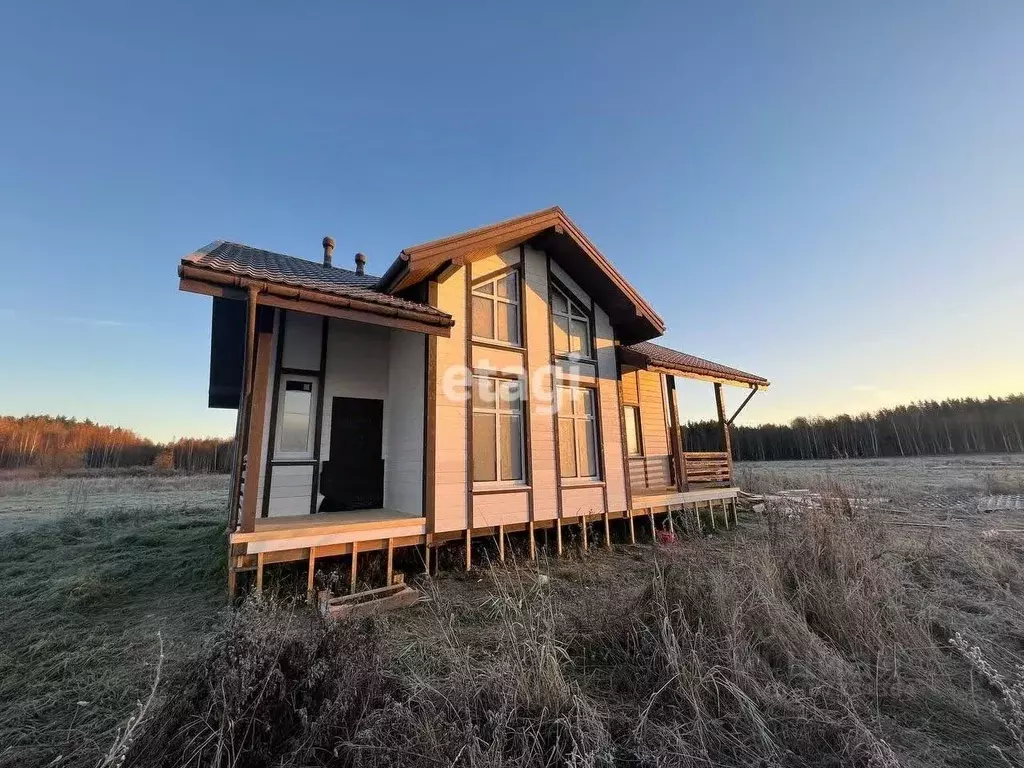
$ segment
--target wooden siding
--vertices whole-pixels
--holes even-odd
[[[465,276],[463,267],[437,286],[437,307],[454,318],[455,324],[448,338],[438,337],[436,344],[436,365],[437,407],[434,460],[435,475],[434,524],[431,533],[462,530],[467,527],[467,485],[469,481],[467,447],[468,405],[465,395],[466,337],[467,332]]]
[[[471,279],[475,280],[490,274],[518,264],[520,260],[519,249],[514,248],[499,254],[493,254],[474,261],[470,263],[471,275]]]
[[[670,454],[667,427],[667,414],[665,410],[662,383],[662,374],[648,371],[636,371],[641,415],[641,425],[645,456],[661,456]]]
[[[608,512],[627,510],[626,479],[623,463],[623,446],[619,408],[616,355],[613,330],[607,315],[600,307],[595,306],[594,312],[595,318],[596,355],[598,363],[598,390],[603,461],[603,477],[606,483]]]
[[[305,514],[309,514],[314,466],[310,465],[279,465],[274,466],[271,478],[268,511],[268,517],[291,516]]]
[[[583,515],[596,515],[604,512],[603,489],[600,485],[580,487],[562,486],[562,514],[564,518],[570,519]]]
[[[639,405],[638,372],[637,370],[623,372],[621,377],[622,387],[622,398],[623,404]]]
[[[475,371],[487,371],[504,372],[517,375],[521,375],[524,370],[524,356],[521,350],[500,348],[495,345],[485,345],[472,343],[472,366]]]
[[[529,493],[526,489],[504,492],[475,492],[473,500],[473,528],[529,522]]]
[[[558,513],[558,479],[556,474],[554,422],[550,410],[553,387],[552,371],[549,362],[551,358],[550,337],[550,319],[548,307],[547,259],[542,252],[526,247],[524,273],[526,289],[524,298],[530,361],[533,370],[530,376],[531,432],[529,445],[531,449],[529,478],[533,489],[534,520],[548,520],[556,518]]]

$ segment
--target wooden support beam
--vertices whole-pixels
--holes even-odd
[[[693,507],[695,516],[696,528],[698,535],[701,535],[703,531],[702,527],[702,523],[700,515],[700,509],[698,504],[694,502]]]
[[[727,420],[726,424],[731,427],[734,421],[750,400],[759,390],[758,385],[754,385],[750,392],[730,418]]]
[[[467,527],[465,534],[465,571],[470,571],[472,567],[472,536],[471,529]]]
[[[350,582],[350,594],[356,593],[357,581],[358,542],[352,542],[351,549]]]
[[[314,592],[315,562],[316,564],[316,547],[310,547],[309,552],[307,575],[307,599],[312,599]]]
[[[424,553],[425,575],[429,576],[431,572],[430,570],[431,550],[431,543],[428,535],[427,540],[424,544]]]
[[[674,536],[674,523],[673,518],[674,512],[669,508],[668,515],[668,525],[670,533]]]
[[[556,522],[556,539],[557,555],[560,556],[562,555],[562,534],[561,519],[557,517]]]
[[[260,552],[257,556],[256,583],[256,590],[257,594],[261,594],[263,589],[264,561],[264,553]]]
[[[229,605],[232,603],[235,597],[237,589],[237,572],[233,562],[234,558],[229,556],[228,573],[228,601]]]
[[[652,541],[656,541],[656,526],[654,514],[652,506],[648,511],[650,523],[651,525]]]
[[[713,506],[712,501],[708,500],[707,504],[710,517],[711,527],[712,530],[716,530],[717,527],[716,524]]]
[[[610,531],[610,526],[609,515],[606,510],[603,515],[605,546],[609,551],[612,549],[612,545]]]
[[[385,586],[391,586],[393,578],[393,567],[394,545],[394,538],[388,538],[387,543],[386,579],[386,582]]]
[[[586,551],[588,550],[588,541],[587,520],[585,515],[580,517],[583,550]]]
[[[535,528],[535,523],[531,520],[528,525],[529,539],[529,556],[531,560],[536,560],[536,551]],[[545,535],[546,537],[546,530]]]
[[[498,526],[499,561],[503,563],[505,560],[505,536],[503,524]],[[530,527],[532,528],[532,523]]]
[[[630,540],[631,544],[636,545],[635,529],[633,516],[631,511],[627,510],[627,514],[629,522],[629,528]]]
[[[733,472],[733,465],[731,445],[731,429],[725,415],[725,404],[724,400],[723,387],[721,383],[715,382],[714,389],[716,401],[716,406],[723,446],[722,449],[725,453],[728,460],[729,478],[729,483],[732,484]]]
[[[680,492],[688,491],[688,483],[686,472],[681,422],[679,417],[677,393],[674,376],[666,376],[666,384],[668,399],[670,422],[670,449],[676,481],[676,486]]]

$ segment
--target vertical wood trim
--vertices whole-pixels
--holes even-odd
[[[267,464],[265,472],[263,496],[260,517],[268,517],[273,467],[273,458],[278,414],[282,361],[284,346],[284,328],[286,311],[282,309],[274,309],[276,323],[277,341],[273,383],[273,387],[270,394],[271,402],[271,410],[267,446]]]
[[[731,430],[729,425],[726,420],[723,387],[721,383],[715,382],[714,387],[715,397],[720,429],[722,435],[723,449],[728,459],[729,479],[730,486],[733,481],[733,463],[731,445]]]
[[[436,437],[437,411],[437,337],[431,334],[425,335],[424,396],[423,472],[423,508],[427,523],[427,534],[433,533],[436,528]],[[427,301],[430,306],[437,307],[437,283],[432,280],[427,283]],[[427,571],[429,575],[429,543],[426,551]]]
[[[465,427],[466,431],[466,456],[465,460],[466,476],[466,522],[467,540],[466,571],[470,570],[469,535],[474,523],[473,502],[473,426],[474,420],[472,395],[474,383],[472,374],[475,373],[472,363],[472,292],[471,269],[468,265],[464,266],[465,301],[465,326],[464,365],[470,372],[468,397],[466,403]],[[496,418],[495,428],[500,442],[500,418]],[[499,455],[495,456],[496,468],[499,461]]]
[[[530,366],[530,347],[528,334],[526,300],[527,296],[525,243],[519,246],[519,298],[520,330],[523,349],[523,365],[525,373],[525,380],[520,387],[526,394],[526,402],[522,403],[524,438],[524,476],[529,488],[527,492],[528,516],[528,528],[532,534],[535,517],[533,481],[534,476],[532,444],[532,412],[533,396],[530,390],[532,381],[532,370]],[[501,559],[504,560],[504,544],[502,540],[501,551]]]
[[[562,504],[562,481],[560,461],[560,447],[559,436],[557,382],[551,313],[552,274],[550,255],[545,252],[546,266],[546,286],[547,320],[549,343],[549,357],[546,362],[550,369],[552,385],[553,437],[554,451],[556,502],[556,517],[558,521],[558,553],[561,554],[561,534],[560,521],[563,513]]]
[[[688,488],[688,482],[686,476],[685,458],[681,438],[681,428],[678,411],[677,390],[674,376],[670,376],[665,378],[668,392],[670,415],[670,448],[675,466],[677,480],[676,485],[679,492],[685,492]]]
[[[309,551],[309,555],[307,575],[307,599],[311,599],[313,595],[314,589],[315,565],[316,561],[316,547],[310,547]]]
[[[233,464],[231,495],[229,501],[229,530],[233,531],[238,527],[241,510],[241,502],[243,463],[243,456],[247,455],[248,443],[248,432],[250,424],[252,375],[255,353],[255,333],[258,290],[250,286],[248,291],[247,318],[245,346],[243,353],[243,383],[238,415],[236,420],[235,453]]]
[[[596,446],[598,454],[597,459],[601,474],[601,478],[604,482],[601,487],[603,506],[606,513],[609,509],[607,486],[609,479],[606,463],[605,436],[602,413],[603,409],[602,396],[600,383],[602,374],[598,353],[596,325],[596,316],[594,300],[590,296],[590,308],[589,306],[591,345],[592,355],[595,361],[595,378],[596,386],[592,391],[594,400],[595,416]],[[584,536],[584,547],[586,550],[586,536]]]
[[[388,538],[387,543],[386,581],[385,587],[390,587],[393,580],[393,568],[394,546],[394,538]]]
[[[632,488],[630,478],[628,452],[624,414],[624,408],[621,366],[616,362],[618,408],[620,425],[620,430],[621,454],[623,465],[625,490],[626,494],[626,513],[629,514],[632,509]]]
[[[241,526],[241,531],[250,532],[254,530],[258,503],[259,478],[266,469],[260,465],[263,443],[263,436],[270,372],[270,348],[272,337],[272,333],[260,333],[256,339],[256,350],[253,373],[253,379],[247,417],[249,425],[246,443],[246,484],[252,491],[244,493]],[[259,418],[253,418],[255,413],[259,413]],[[268,450],[267,460],[269,464],[270,454]]]
[[[310,508],[310,514],[317,513],[316,505],[319,492],[319,484],[321,464],[320,460],[321,452],[326,376],[326,363],[328,338],[330,319],[325,316],[322,323],[321,336],[321,344],[318,381],[318,397],[316,407],[316,418],[314,430],[314,441],[313,452],[314,468],[312,482]]]
[[[350,594],[355,594],[357,583],[358,542],[354,541],[351,545],[350,583]]]

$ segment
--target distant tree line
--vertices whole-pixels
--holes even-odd
[[[52,473],[84,468],[104,469],[153,466],[159,469],[189,472],[230,472],[233,449],[233,440],[209,438],[204,439],[186,438],[163,444],[151,441],[130,430],[59,416],[36,415],[20,417],[0,416],[0,469],[35,468]]]
[[[951,399],[940,402],[924,401],[855,416],[843,415],[827,418],[798,418],[788,425],[732,426],[732,446],[734,460],[826,459],[831,458],[911,456],[999,452],[1024,452],[1024,393],[1000,398],[974,399]],[[689,423],[684,430],[684,445],[690,451],[713,451],[722,449],[718,423],[714,421]]]

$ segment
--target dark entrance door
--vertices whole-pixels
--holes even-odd
[[[330,444],[330,459],[322,464],[320,492],[325,496],[319,511],[338,511],[383,507],[384,462],[382,458],[383,400],[335,397],[332,401]]]

